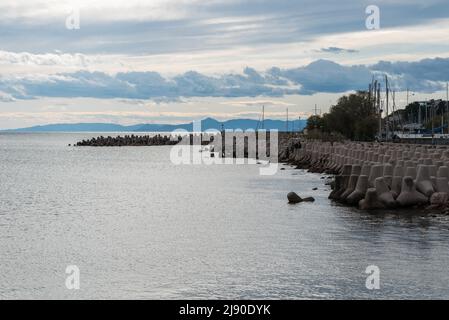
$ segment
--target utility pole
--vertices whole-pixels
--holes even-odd
[[[288,126],[289,128],[288,123],[288,107],[286,110],[286,132],[288,132]]]
[[[433,112],[434,111],[433,102],[430,106],[430,110],[429,111],[430,115],[429,115],[431,123],[431,128],[432,132],[431,130],[432,138],[432,146],[434,143],[434,129]]]
[[[441,112],[441,134],[444,134],[444,112]]]
[[[393,110],[393,114],[392,112],[393,118],[393,125],[392,130],[394,135],[394,130],[396,129],[395,116],[396,116],[395,113],[395,91],[393,91],[392,95],[393,93],[392,99],[393,97],[393,106],[392,104]]]
[[[427,125],[428,121],[428,102],[426,98],[425,109],[425,122]]]
[[[262,129],[264,129],[264,105],[263,105],[262,120]]]
[[[422,121],[421,110],[422,108],[421,109],[422,106],[420,102],[419,104],[418,113],[419,119],[419,123],[420,129],[421,131]]]
[[[406,108],[409,104],[409,88],[407,88],[406,93]],[[413,123],[412,116],[411,118],[412,112],[410,112],[409,118],[410,124]]]

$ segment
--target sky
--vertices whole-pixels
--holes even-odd
[[[211,116],[220,120],[236,118],[259,118],[264,104],[266,118],[284,119],[288,107],[290,118],[305,118],[316,112],[326,112],[342,95],[367,88],[373,77],[379,78],[388,75],[392,89],[396,90],[396,106],[403,107],[407,100],[406,89],[410,90],[409,101],[436,98],[446,99],[446,83],[449,79],[449,2],[445,0],[382,0],[378,1],[284,0],[269,1],[263,0],[95,0],[1,0],[0,5],[0,130],[53,123],[108,122],[123,124],[152,123],[180,123]],[[378,7],[378,16],[368,9],[369,5]]]

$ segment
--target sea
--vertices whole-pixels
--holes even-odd
[[[367,212],[337,204],[328,199],[328,175],[310,173],[281,164],[274,175],[260,175],[260,167],[264,164],[178,164],[171,160],[172,146],[131,147],[73,147],[74,142],[96,136],[101,133],[0,133],[0,299],[432,299],[449,299],[449,216],[406,210],[397,211]],[[316,201],[289,205],[286,196],[291,190],[303,197],[312,196]]]

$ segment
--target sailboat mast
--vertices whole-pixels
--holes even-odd
[[[376,96],[376,103],[379,116],[379,140],[382,136],[382,110],[381,106],[380,89],[380,85],[381,87],[380,80],[378,83],[376,79],[377,93]]]
[[[266,129],[264,127],[264,122],[265,120],[264,115],[264,111],[265,109],[263,104],[262,117],[262,129]]]
[[[386,74],[385,77],[386,95],[386,141],[390,140],[389,139],[389,93],[388,82],[388,78]]]

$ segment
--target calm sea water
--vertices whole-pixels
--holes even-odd
[[[208,298],[250,299],[359,298],[449,298],[449,216],[432,216],[404,211],[399,214],[369,214],[334,204],[327,199],[328,191],[321,176],[287,168],[273,176],[259,176],[257,166],[241,165],[173,165],[169,159],[170,147],[74,148],[66,145],[93,134],[0,134],[0,299],[26,298],[74,299],[83,298],[191,299]],[[77,265],[80,270],[80,290],[68,290],[65,285],[67,265]],[[367,290],[365,268],[373,264],[380,268],[380,290]],[[316,202],[287,205],[286,194],[290,191],[316,198]]]

